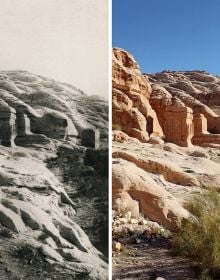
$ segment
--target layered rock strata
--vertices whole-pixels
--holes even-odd
[[[113,148],[113,208],[121,214],[128,212],[135,218],[142,214],[150,219],[159,223],[169,229],[174,230],[182,220],[189,216],[185,203],[192,196],[191,191],[200,192],[200,186],[206,184],[219,184],[220,172],[219,164],[210,160],[209,152],[214,154],[214,158],[218,162],[218,150],[220,146],[220,118],[219,114],[220,108],[218,89],[220,84],[220,78],[201,71],[166,71],[154,74],[142,74],[138,65],[133,56],[122,49],[113,48],[112,96]],[[205,166],[211,167],[210,173]],[[210,147],[208,151],[201,147]]]
[[[96,208],[103,206],[108,209],[106,182],[107,178],[106,171],[108,163],[108,152],[106,147],[108,131],[107,123],[108,119],[107,102],[99,97],[90,97],[71,85],[65,84],[24,71],[9,71],[0,73],[0,238],[1,261],[0,268],[0,273],[3,279],[88,279],[107,279],[107,257],[96,248],[99,247],[107,256],[107,232],[106,228],[108,224],[106,213],[100,212],[99,220],[91,219],[85,233],[81,226],[87,224],[85,213],[89,211],[96,214]],[[62,180],[54,175],[57,172],[52,173],[48,168],[50,161],[57,163],[56,168],[63,176]],[[98,247],[100,240],[106,243]],[[98,186],[103,189],[98,194]],[[92,243],[88,236],[93,236]],[[67,176],[69,180],[67,187]]]
[[[213,108],[218,112],[219,103],[214,97],[218,83],[220,84],[220,79],[203,72],[166,72],[154,74],[142,74],[138,65],[132,55],[121,49],[113,48],[113,65],[112,84],[113,88],[112,105],[113,113],[112,115],[113,129],[119,129],[131,137],[137,138],[140,142],[148,142],[150,137],[159,136],[164,136],[165,141],[171,142],[181,146],[189,146],[193,144],[198,145],[219,144],[220,118],[212,109]],[[200,132],[198,137],[197,127],[198,120],[198,114],[202,114],[207,121],[207,132],[204,133]],[[217,84],[214,87],[213,83]]]
[[[3,107],[0,110],[1,115],[0,118],[1,125],[4,130],[4,135],[10,138],[6,142],[6,146],[15,143],[20,146],[35,145],[42,143],[49,146],[51,143],[50,139],[78,141],[89,147],[99,147],[99,135],[98,128],[101,132],[101,142],[106,142],[107,132],[107,109],[106,102],[98,97],[90,97],[86,95],[81,91],[70,85],[57,82],[51,79],[46,78],[24,71],[8,71],[0,73],[0,100]],[[7,117],[9,119],[8,126],[6,124]],[[90,108],[87,108],[87,103],[90,104]],[[90,131],[90,134],[86,134],[86,131]],[[6,117],[7,114],[11,116]],[[4,144],[4,140],[1,142]]]
[[[0,161],[0,195],[1,199],[0,208],[0,237],[4,232],[8,232],[5,238],[12,255],[19,248],[27,248],[31,247],[39,253],[47,264],[45,264],[51,272],[62,270],[66,278],[59,279],[72,279],[85,275],[91,279],[107,279],[107,264],[102,259],[102,254],[91,243],[88,237],[78,224],[74,222],[75,211],[76,206],[53,173],[48,170],[42,161],[45,157],[50,157],[55,155],[45,153],[45,151],[33,150],[25,148],[1,148]],[[36,274],[27,276],[28,269],[20,268],[18,272],[30,279],[36,279]],[[5,258],[5,249],[4,244],[0,243],[2,260],[0,268],[4,263],[9,261]],[[13,274],[16,269],[11,263],[11,273]],[[43,279],[43,275],[39,274],[39,279]],[[32,257],[34,262],[35,257]]]
[[[147,142],[149,139],[149,135],[162,135],[162,130],[160,126],[155,112],[149,103],[149,99],[151,92],[151,87],[149,83],[141,73],[139,68],[133,57],[126,52],[120,49],[113,49],[113,73],[112,84],[113,88],[112,97],[113,104],[112,105],[113,109],[112,120],[114,126],[119,128],[130,136],[136,138],[142,142]]]

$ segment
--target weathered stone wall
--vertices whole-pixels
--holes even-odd
[[[207,120],[204,116],[204,115],[199,113],[195,113],[193,116],[194,131],[194,135],[208,134],[206,133],[208,133],[207,128]]]
[[[100,134],[100,133],[99,129],[87,128],[89,129],[84,129],[81,133],[81,142],[82,146],[98,149],[96,148],[99,148]]]
[[[150,142],[154,136],[164,137],[165,141],[171,142],[181,146],[188,146],[192,145],[192,137],[194,144],[202,145],[203,141],[207,146],[207,141],[212,141],[209,143],[219,143],[220,125],[220,118],[208,105],[208,101],[202,103],[203,99],[209,97],[206,93],[210,90],[205,87],[203,81],[209,83],[211,91],[214,87],[212,82],[220,82],[217,78],[202,72],[177,72],[173,71],[147,75],[141,73],[140,69],[132,55],[121,49],[113,48],[113,63],[112,84],[113,88],[112,107],[112,115],[113,129],[120,130],[129,136],[136,138],[142,142]],[[217,100],[216,106],[220,106],[217,99],[212,96],[212,106],[213,100]]]
[[[194,135],[192,141],[194,145],[206,146],[219,145],[220,145],[220,134],[212,134],[207,131],[207,120],[204,116],[203,114],[196,113],[193,118],[194,128]]]
[[[173,98],[172,101],[172,105],[167,106],[164,116],[165,121],[164,122],[164,129],[165,139],[167,142],[171,142],[181,146],[188,146],[192,145],[191,142],[194,133],[193,122],[193,111],[177,99]]]
[[[16,136],[16,127],[15,123],[16,117],[16,113],[14,109],[8,106],[8,104],[1,99],[0,100],[0,144],[7,146],[13,146],[14,144],[14,139]]]

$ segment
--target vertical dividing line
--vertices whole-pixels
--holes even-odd
[[[109,76],[108,83],[108,91],[109,116],[109,137],[108,135],[109,143],[109,280],[113,279],[112,278],[112,1],[108,0],[108,5],[109,9],[108,16],[108,22],[109,24],[108,29],[109,37],[108,41],[109,51],[108,49],[109,54],[109,58],[108,78]]]

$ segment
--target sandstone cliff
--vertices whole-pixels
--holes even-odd
[[[200,145],[220,145],[220,134],[219,97],[220,78],[214,76],[202,71],[176,72],[165,72],[154,74],[142,74],[139,67],[132,55],[121,49],[113,48],[113,72],[112,76],[113,96],[112,100],[113,114],[113,128],[119,128],[124,132],[130,136],[136,138],[142,142],[148,142],[149,137],[162,136],[167,142],[171,142],[181,146]]]
[[[106,145],[108,125],[107,103],[100,98],[88,96],[73,86],[66,84],[23,71],[0,72],[0,238],[0,245],[1,257],[0,272],[2,279],[107,279],[107,274],[106,253],[107,243],[107,219],[102,207],[107,207],[107,177],[106,170],[108,153]],[[97,214],[97,207],[101,208],[99,217],[91,217]],[[103,243],[101,248],[99,241]]]
[[[166,71],[154,74],[143,74],[133,56],[124,50],[114,47],[113,52],[112,93],[113,153],[113,209],[125,214],[129,212],[134,217],[144,214],[148,218],[173,231],[182,219],[186,219],[190,214],[187,209],[187,203],[195,193],[201,193],[203,185],[207,187],[219,185],[220,181],[219,149],[220,145],[220,118],[219,114],[220,102],[219,96],[220,78],[202,71]]]

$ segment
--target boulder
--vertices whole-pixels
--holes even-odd
[[[164,141],[159,137],[152,137],[154,136],[150,137],[149,141],[148,142],[148,143],[153,144],[160,144],[160,145],[164,143]]]
[[[112,190],[113,198],[121,198],[122,194],[126,192],[135,200],[139,202],[140,212],[148,217],[152,220],[157,222],[168,228],[174,231],[182,219],[188,218],[189,215],[187,210],[182,207],[173,196],[158,185],[150,178],[144,170],[138,167],[134,164],[130,162],[124,160],[120,160],[120,163],[114,163],[112,169]]]
[[[126,214],[129,212],[131,213],[131,217],[138,218],[140,213],[139,210],[140,210],[139,203],[139,202],[133,199],[128,193],[129,192],[122,192],[118,198],[114,199],[113,200],[113,209],[117,210],[118,212],[122,214]]]
[[[113,130],[112,133],[112,141],[123,142],[128,141],[130,138],[127,134],[119,130]]]

